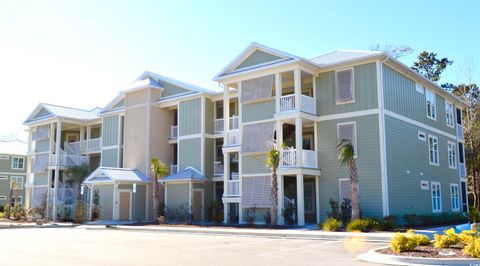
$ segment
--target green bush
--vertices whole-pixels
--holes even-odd
[[[381,220],[379,221],[379,225],[377,229],[383,231],[392,231],[397,228],[398,222],[397,224],[398,218],[394,215],[388,215],[390,216],[386,216]]]
[[[369,218],[365,218],[367,219],[357,219],[352,221],[347,225],[346,230],[350,232],[355,231],[369,232],[374,230],[379,227],[379,223],[377,220]]]
[[[2,213],[6,210],[5,209],[3,205],[0,205],[0,213]]]
[[[341,223],[340,221],[334,218],[328,218],[322,225],[322,229],[326,231],[337,231],[340,229]]]
[[[251,226],[253,226],[255,222],[256,208],[254,205],[253,207],[247,208],[244,211],[244,216],[248,225]]]
[[[329,203],[331,211],[332,212],[327,212],[328,219],[329,218],[334,218],[338,220],[340,220],[341,219],[339,211],[339,203],[333,199],[331,198],[330,197]]]
[[[219,224],[223,222],[223,218],[221,205],[220,202],[213,200],[215,201],[211,201],[206,207],[207,221],[210,221],[216,224]],[[163,213],[165,212],[163,211],[162,211]]]
[[[284,219],[287,223],[289,225],[293,225],[295,222],[294,218],[295,210],[295,205],[291,203],[288,203],[282,211],[282,215]]]
[[[5,217],[5,213],[4,212],[0,212],[0,219],[3,219]]]
[[[351,220],[352,208],[351,204],[351,200],[347,198],[344,198],[342,202],[340,207],[341,211],[340,214],[340,218],[342,222],[343,225],[347,225]]]
[[[445,234],[441,235],[435,234],[434,237],[434,246],[437,248],[447,248],[459,244],[460,240],[459,236],[454,232],[453,228],[451,228],[447,230],[446,229]]]
[[[445,224],[449,224],[467,222],[469,219],[467,214],[461,213],[442,213],[438,214],[432,215],[427,215],[407,214],[403,216],[404,220],[405,220],[406,226],[410,227],[427,226]]]
[[[419,246],[427,246],[431,244],[431,240],[426,235],[422,234],[417,234],[411,229],[407,231],[407,235],[411,236],[412,237],[416,240]]]
[[[409,234],[407,234],[395,233],[389,245],[392,250],[397,253],[412,251],[414,251],[418,245],[418,243],[417,239],[413,236]]]

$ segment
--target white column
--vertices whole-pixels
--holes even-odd
[[[277,221],[279,225],[284,225],[284,219],[282,213],[284,206],[284,177],[281,175],[277,175],[278,189],[278,206]]]
[[[244,224],[243,219],[243,208],[241,202],[241,200],[238,204],[238,210],[239,224]]]
[[[315,183],[316,207],[316,219],[318,225],[320,222],[320,186],[320,176],[315,176]]]
[[[303,127],[302,119],[301,117],[297,117],[296,119],[295,117],[295,133],[296,141],[295,139],[296,147],[296,165],[297,167],[301,167],[303,164],[302,155],[303,143],[302,134],[303,136],[302,125]]]
[[[91,139],[91,125],[87,125],[86,129],[87,131],[87,135],[86,139],[88,140]]]
[[[317,103],[317,98],[316,81],[316,76],[314,75],[312,75],[313,91],[314,105],[314,109],[316,115]]]
[[[89,207],[88,220],[91,221],[92,219],[93,202],[94,192],[94,185],[92,184],[90,188],[89,198],[90,196],[89,203]]]
[[[299,69],[295,69],[294,72],[294,86],[295,100],[295,104],[296,110],[300,110],[301,102],[301,97],[300,99],[301,93],[301,70]]]
[[[277,149],[281,149],[281,147],[283,143],[283,122],[279,120],[277,120],[276,123],[276,137]]]
[[[28,150],[26,160],[26,178],[25,182],[29,183],[33,183],[33,177],[31,173],[32,163],[32,135],[33,131],[31,127],[30,126],[28,133]],[[24,203],[26,208],[28,209],[30,205],[31,194],[33,189],[33,187],[29,187],[28,189],[26,188]]]
[[[230,178],[230,166],[229,162],[230,160],[230,153],[226,152],[224,152],[224,191],[223,196],[224,198],[228,197],[228,181]]]
[[[276,97],[275,95],[276,105],[276,113],[278,114],[280,111],[280,99],[282,95],[282,78],[280,73],[276,73],[278,74],[275,74],[275,91]]]
[[[55,169],[54,180],[54,187],[53,204],[53,208],[52,212],[53,216],[53,221],[57,221],[57,203],[59,180],[60,172],[59,174],[60,170],[59,164],[60,166],[61,138],[62,123],[63,122],[59,121],[57,122],[56,135],[55,149],[56,159]]]
[[[52,122],[50,125],[49,142],[49,166],[53,165],[52,158],[52,157],[54,150],[55,138],[54,140],[55,128],[55,123]],[[51,179],[53,170],[47,170],[48,174],[47,183],[48,186],[47,191],[47,202],[46,217],[50,217],[50,200],[52,196],[51,194],[51,190],[52,184]]]
[[[118,212],[119,206],[117,197],[118,189],[118,185],[119,184],[115,183],[113,189],[113,205],[112,216],[112,220],[119,220],[119,217]]]
[[[192,206],[192,202],[193,194],[192,196],[193,190],[193,186],[191,180],[189,183],[189,214],[191,214],[192,208],[193,204]]]
[[[229,208],[228,203],[225,203],[224,201],[224,219],[223,223],[226,223],[224,224],[228,223]],[[224,190],[226,189],[225,187]]]
[[[305,221],[304,216],[305,218],[304,211],[304,182],[303,178],[304,178],[303,174],[297,174],[296,178],[297,192],[297,223],[300,227],[305,225]]]
[[[229,129],[230,119],[229,121],[230,113],[230,103],[229,105],[230,99],[230,94],[228,85],[225,84],[224,87],[224,96],[223,100],[224,116],[224,146],[228,146],[228,140],[227,138]]]

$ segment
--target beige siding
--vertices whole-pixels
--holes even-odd
[[[129,93],[126,96],[126,105],[128,106],[132,106],[138,104],[146,103],[147,102],[148,94],[148,90],[146,89],[142,90],[141,90]]]
[[[147,157],[146,153],[147,133],[147,107],[142,107],[129,110],[126,110],[125,117],[125,137],[124,160],[124,167],[136,169],[144,173],[147,172]]]

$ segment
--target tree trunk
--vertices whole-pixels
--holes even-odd
[[[158,177],[159,176],[155,175],[154,180],[153,198],[154,198],[153,206],[154,210],[154,219],[156,222],[159,218],[159,190],[160,190],[158,181]]]
[[[350,168],[350,176],[352,203],[351,201],[352,207],[352,215],[351,220],[360,219],[360,202],[358,190],[358,178],[357,173],[356,164],[354,159],[351,159],[349,164]]]
[[[278,182],[277,177],[276,168],[272,168],[271,188],[271,225],[275,226],[277,225],[278,207]]]

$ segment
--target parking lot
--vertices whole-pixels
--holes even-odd
[[[384,243],[369,243],[355,239],[342,241],[332,240],[316,240],[235,236],[230,236],[149,232],[137,232],[117,230],[95,230],[75,228],[63,228],[45,229],[0,229],[1,240],[0,245],[1,265],[262,265],[369,265],[359,261],[355,257],[371,248],[384,246]]]

